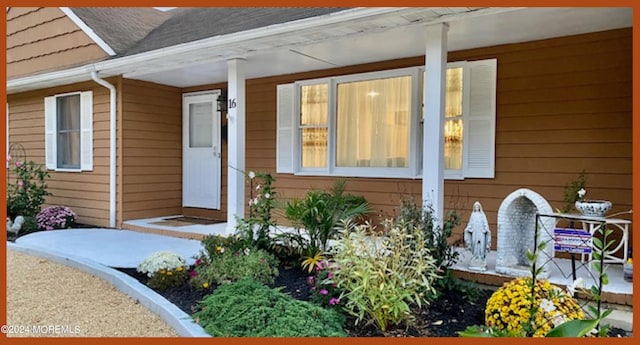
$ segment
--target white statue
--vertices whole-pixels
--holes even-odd
[[[14,221],[11,221],[8,217],[7,220],[7,232],[14,234],[14,236],[17,236],[21,228],[25,221],[23,216],[17,216]]]
[[[469,268],[473,270],[484,271],[487,269],[487,262],[486,258],[491,248],[491,234],[486,216],[483,211],[480,203],[476,201],[473,206],[473,210],[470,216],[468,224],[464,231],[464,239],[466,248],[470,250],[472,254],[472,258],[470,263]]]

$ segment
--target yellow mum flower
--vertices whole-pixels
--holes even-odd
[[[201,285],[205,288],[208,288],[209,286],[210,285],[206,282]]]
[[[485,311],[485,322],[487,326],[494,326],[500,329],[518,332],[524,331],[521,325],[533,321],[534,336],[544,336],[554,325],[551,320],[558,320],[558,315],[568,320],[579,319],[583,317],[582,311],[578,303],[570,296],[566,295],[563,291],[546,281],[538,281],[534,288],[535,300],[538,308],[535,315],[531,315],[531,286],[532,282],[530,278],[518,278],[506,283],[491,296],[487,303]],[[539,305],[544,299],[543,308]]]

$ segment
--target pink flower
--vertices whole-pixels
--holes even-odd
[[[340,303],[340,299],[334,297],[330,299],[329,302],[330,305],[335,305]]]
[[[326,295],[328,294],[328,290],[324,289],[322,289],[318,292],[322,295]]]
[[[19,160],[15,162],[16,167],[19,168],[22,166],[22,161]]]
[[[307,279],[307,283],[310,285],[314,285],[315,281],[315,278],[312,276],[308,276]]]
[[[22,189],[24,186],[24,182],[21,180],[20,179],[17,183],[19,189]]]
[[[333,273],[332,272],[328,272],[328,279],[332,279],[333,277]]]
[[[198,258],[198,259],[195,260],[195,265],[200,265],[202,262],[202,260]]]
[[[191,270],[193,271],[190,271],[190,276],[193,277],[197,276],[197,272],[195,270]]]

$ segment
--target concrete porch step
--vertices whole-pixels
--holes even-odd
[[[123,222],[122,228],[133,231],[156,234],[173,237],[201,240],[208,235],[215,234],[225,235],[227,223],[223,222],[212,224],[202,224],[208,222],[175,222],[171,220],[182,216],[170,216],[144,219],[130,220]]]

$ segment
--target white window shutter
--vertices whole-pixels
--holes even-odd
[[[57,168],[57,138],[56,134],[57,130],[57,114],[56,99],[55,95],[50,97],[45,97],[44,102],[45,128],[45,156],[46,168],[52,170]]]
[[[80,104],[81,112],[81,119],[80,123],[81,129],[81,170],[86,171],[93,171],[93,95],[91,91],[81,92],[81,100]]]
[[[277,138],[276,169],[276,173],[289,173],[291,174],[295,172],[294,164],[295,160],[295,133],[294,96],[295,84],[282,84],[277,86]]]
[[[465,130],[467,134],[464,149],[464,178],[495,178],[495,138],[497,59],[468,62],[468,68],[470,81],[469,100],[469,112],[465,119]]]

